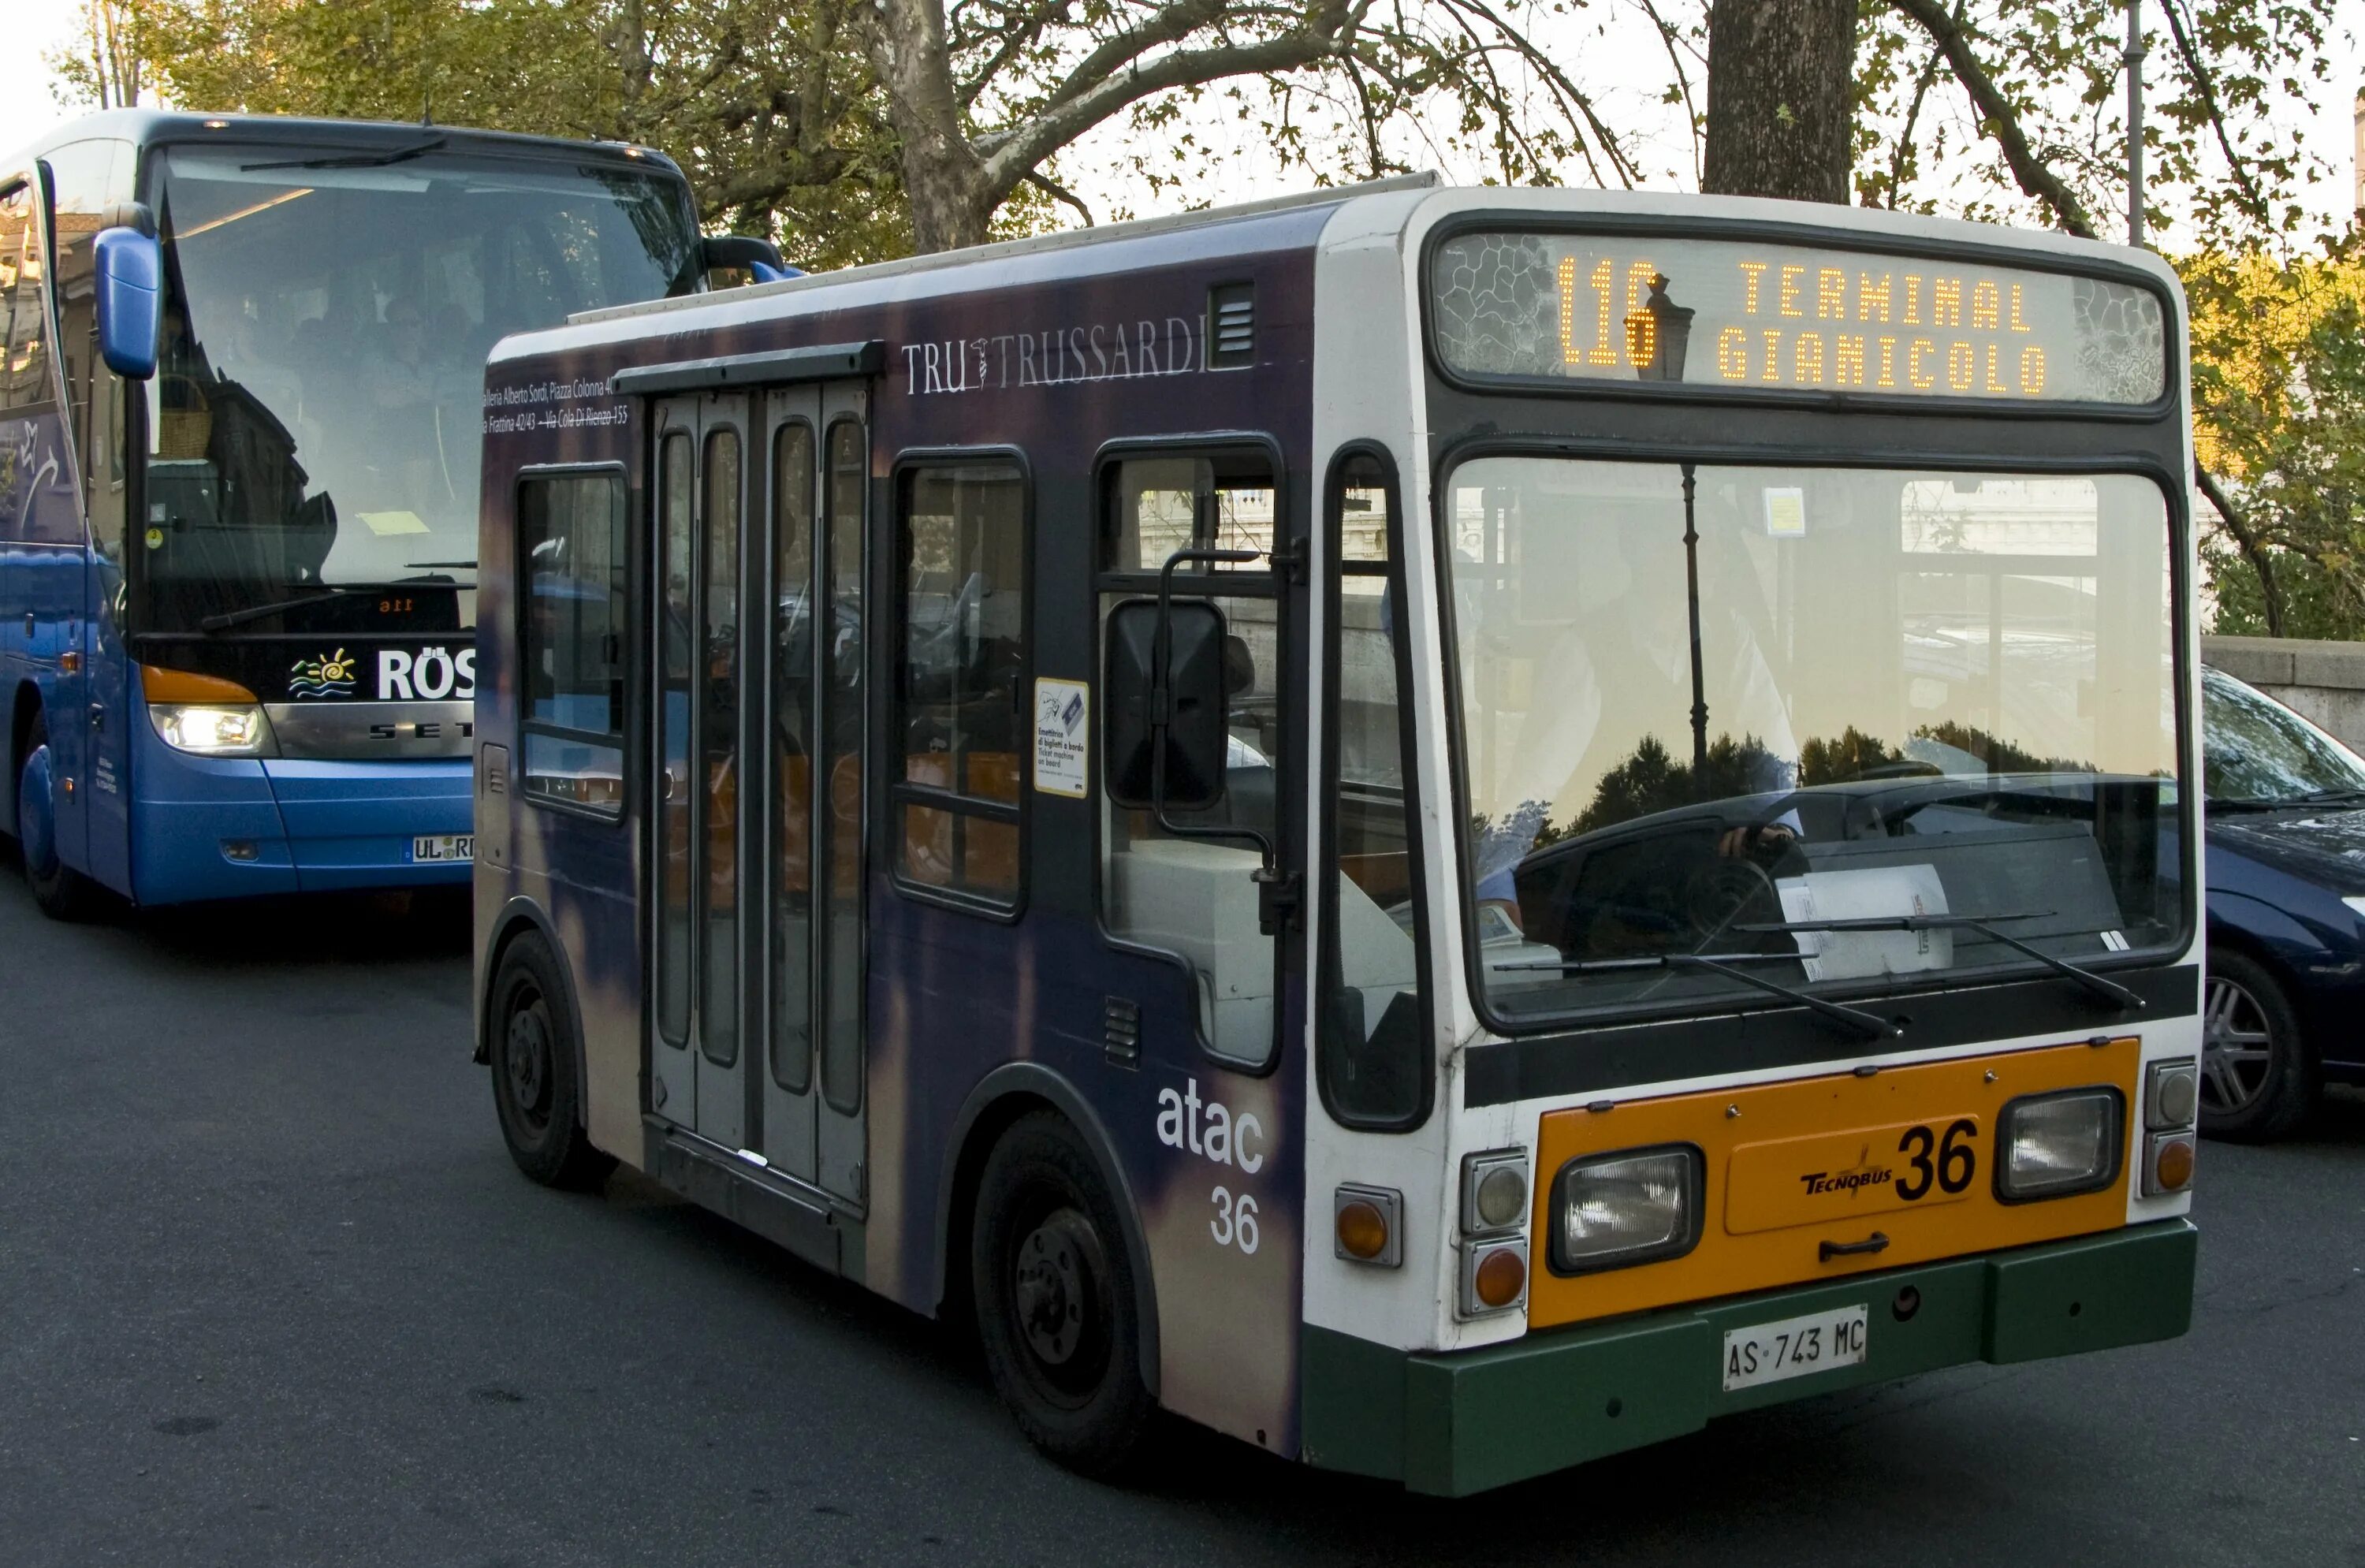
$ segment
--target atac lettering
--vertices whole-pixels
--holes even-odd
[[[1159,1092],[1156,1130],[1160,1143],[1202,1156],[1214,1163],[1232,1166],[1251,1176],[1261,1170],[1265,1160],[1264,1133],[1259,1118],[1251,1112],[1234,1114],[1220,1101],[1200,1099],[1194,1077],[1181,1092],[1168,1087]]]
[[[907,396],[921,397],[1056,386],[1193,374],[1204,369],[1200,324],[1194,319],[1169,315],[1163,319],[1095,323],[963,339],[925,341],[899,345],[904,363]]]

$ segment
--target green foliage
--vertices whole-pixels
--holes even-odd
[[[2293,235],[2305,226],[2302,195],[2331,169],[2291,125],[2309,102],[2334,89],[2328,73],[2337,0],[2153,0],[2146,6],[2146,229],[2155,234],[2179,225],[2219,242]],[[1968,50],[2047,171],[2057,176],[2099,231],[2124,234],[2127,130],[2124,111],[2125,0],[1947,0],[1942,9],[1961,27]],[[1893,0],[1863,0],[1858,52],[1857,190],[1865,205],[1946,211],[1975,218],[2066,225],[2069,215],[2032,192],[1981,146],[1999,128],[1967,98],[1958,71],[1907,6]],[[1947,182],[1943,193],[1927,185],[1933,173]]]
[[[2218,477],[2238,514],[2204,544],[2202,560],[2217,604],[2215,631],[2265,634],[2277,618],[2283,635],[2347,638],[2365,636],[2365,263],[2348,248],[2283,263],[2255,252],[2232,256],[2210,251],[2180,263],[2191,307],[2196,450],[2203,465]],[[2270,614],[2270,582],[2280,615]]]
[[[140,52],[172,102],[195,109],[443,123],[635,142],[668,152],[690,174],[708,226],[777,236],[791,258],[824,267],[906,253],[910,243],[894,146],[866,66],[847,30],[859,0],[146,0]]]

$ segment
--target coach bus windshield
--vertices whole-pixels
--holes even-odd
[[[472,623],[484,364],[503,334],[555,324],[573,311],[678,293],[692,283],[695,227],[685,187],[671,173],[559,159],[500,159],[396,146],[384,152],[331,152],[252,145],[167,149],[151,196],[166,248],[168,299],[159,372],[151,383],[145,528],[135,532],[143,631],[286,629],[267,606],[300,605],[307,629],[360,622],[362,595],[328,590],[411,586]]]
[[[2161,489],[2141,478],[1634,463],[1491,455],[1464,462],[1449,477],[1442,520],[1455,643],[1467,886],[1481,937],[1477,967],[1489,1013],[1508,1026],[1584,1010],[1725,1005],[1767,1000],[1765,984],[1838,991],[1938,981],[1967,971],[2039,962],[2003,938],[2080,965],[2169,942],[2181,928],[2170,533]]]

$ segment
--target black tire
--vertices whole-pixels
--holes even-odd
[[[560,1189],[585,1190],[599,1185],[614,1167],[614,1159],[591,1147],[585,1130],[575,1025],[555,958],[539,934],[528,932],[508,944],[496,974],[488,1016],[489,1061],[496,1107],[504,1138],[518,1167],[534,1182]]]
[[[971,1235],[970,1272],[980,1340],[992,1381],[1031,1443],[1065,1467],[1095,1478],[1119,1473],[1133,1456],[1155,1407],[1138,1370],[1140,1334],[1133,1273],[1120,1219],[1087,1145],[1070,1124],[1052,1112],[1037,1112],[1015,1122],[996,1144],[981,1176]]]
[[[17,821],[10,825],[17,835],[26,879],[38,906],[50,918],[64,922],[80,921],[92,913],[99,899],[97,887],[64,862],[56,848],[53,806],[46,854],[37,843],[37,835],[27,831],[24,772],[33,757],[47,746],[46,718],[37,711],[30,725],[11,793],[17,806]]]
[[[2203,1043],[2199,1124],[2203,1135],[2230,1141],[2265,1142],[2284,1137],[2298,1127],[2313,1109],[2318,1088],[2295,1013],[2281,984],[2265,966],[2241,952],[2214,948],[2207,954],[2203,1013]]]

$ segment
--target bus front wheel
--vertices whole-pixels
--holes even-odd
[[[1070,1123],[1054,1113],[1038,1111],[1016,1121],[996,1145],[981,1175],[970,1246],[971,1283],[983,1353],[995,1386],[1030,1441],[1059,1463],[1090,1476],[1121,1470],[1140,1439],[1154,1405],[1140,1378],[1138,1305],[1120,1221],[1091,1151]]]
[[[17,834],[25,875],[36,902],[45,914],[59,920],[76,920],[88,913],[94,901],[92,885],[61,857],[56,823],[54,756],[48,744],[45,718],[37,713],[31,721],[17,784]]]
[[[596,1186],[612,1168],[615,1160],[590,1146],[584,1126],[584,1098],[578,1074],[574,1025],[555,957],[544,938],[531,931],[515,938],[505,950],[495,977],[489,1014],[491,1077],[499,1125],[514,1161],[526,1175],[543,1184],[577,1191]]]

